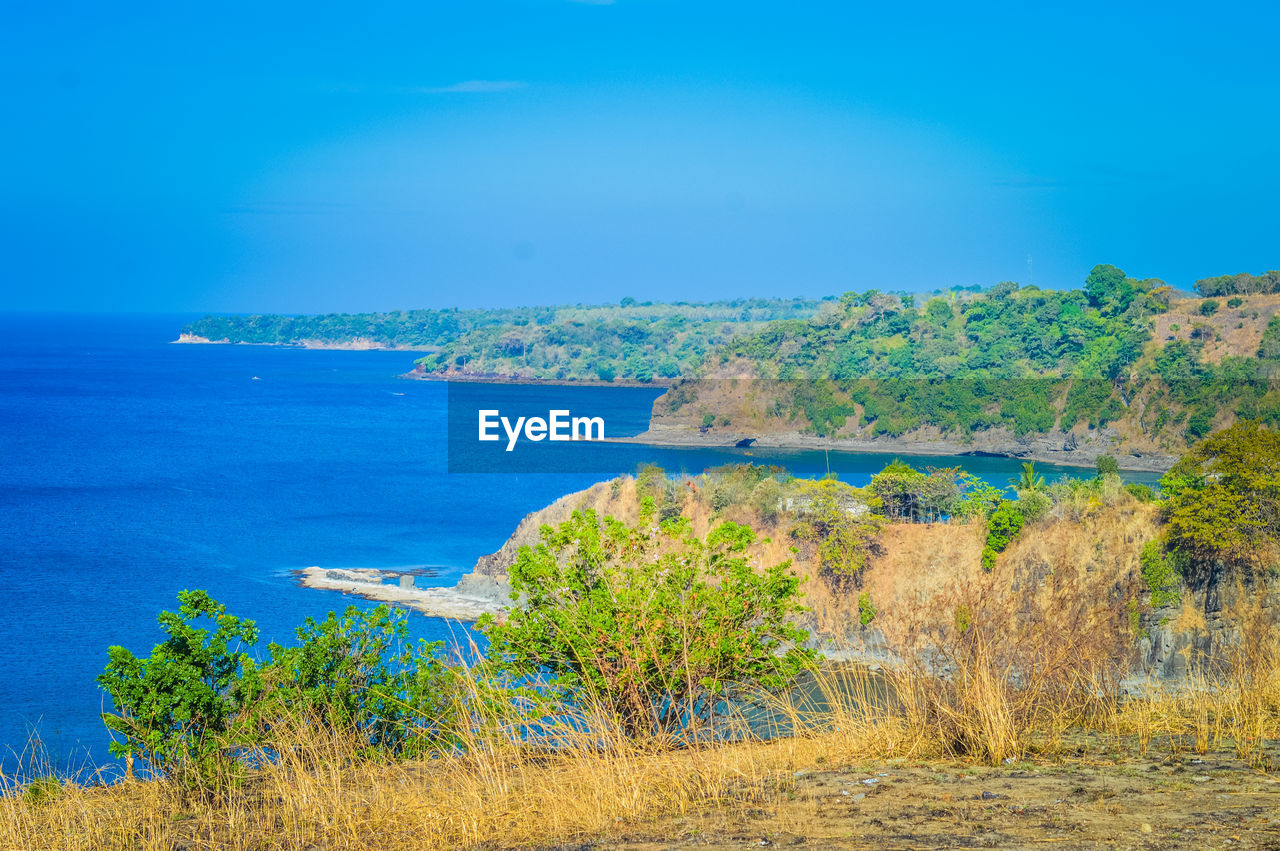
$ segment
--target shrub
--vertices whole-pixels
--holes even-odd
[[[797,522],[790,532],[791,536],[817,545],[822,577],[840,589],[861,572],[874,548],[883,520],[871,514],[867,503],[876,501],[864,491],[832,479],[799,482],[797,497],[800,504]]]
[[[1215,299],[1209,298],[1211,299],[1206,299],[1199,305],[1199,313],[1204,316],[1211,316],[1219,309],[1219,302]]]
[[[1149,486],[1141,483],[1132,482],[1124,484],[1124,490],[1140,502],[1147,503],[1155,501],[1157,497],[1156,492]]]
[[[1189,416],[1186,431],[1187,437],[1193,440],[1201,438],[1208,434],[1212,427],[1212,412],[1206,409],[1201,408],[1196,410]]]
[[[453,713],[457,705],[452,696],[455,678],[436,655],[443,644],[420,642],[416,651],[410,643],[405,612],[380,606],[366,612],[352,606],[340,617],[331,612],[322,623],[309,618],[296,631],[300,644],[292,648],[271,644],[271,662],[261,673],[267,692],[253,711],[261,732],[286,719],[306,720],[356,735],[364,745],[390,754],[423,753],[450,742],[455,729]]]
[[[1230,298],[1227,302],[1228,307],[1234,309],[1240,307],[1243,303],[1243,299],[1237,296]]]
[[[107,727],[121,738],[111,744],[112,753],[131,762],[140,756],[153,772],[170,774],[191,785],[211,788],[240,778],[246,753],[281,749],[274,734],[318,725],[354,738],[370,750],[393,755],[417,754],[451,744],[455,727],[457,674],[434,656],[440,645],[421,642],[415,651],[407,645],[406,613],[381,606],[366,612],[352,606],[340,617],[332,613],[321,623],[309,618],[297,631],[299,647],[270,646],[270,662],[260,665],[247,652],[259,635],[254,621],[228,615],[224,606],[199,590],[180,592],[178,612],[162,612],[158,619],[168,638],[142,660],[123,647],[109,647],[107,668],[97,681],[112,697],[117,714],[103,714]]]
[[[62,781],[57,776],[41,776],[31,780],[22,791],[22,800],[31,805],[40,805],[47,804],[61,797],[65,791]]]
[[[1096,472],[1099,477],[1110,475],[1119,475],[1120,469],[1117,461],[1113,456],[1103,455],[1096,460]]]
[[[991,571],[994,567],[996,556],[1007,548],[1024,524],[1024,518],[1016,502],[1005,501],[999,505],[988,520],[988,534],[982,554],[982,563],[984,570]]]
[[[750,497],[750,505],[758,513],[762,520],[768,523],[773,523],[778,518],[782,493],[782,488],[779,482],[774,478],[770,477],[759,482],[752,491]]]
[[[866,626],[875,618],[878,613],[871,600],[870,594],[866,590],[859,593],[858,602],[859,618],[861,625]]]
[[[1193,566],[1206,566],[1216,560],[1261,570],[1280,562],[1280,449],[1280,435],[1256,422],[1242,421],[1205,439],[1175,464],[1161,480],[1161,488],[1166,497],[1165,514],[1169,523],[1169,547],[1191,561]]]
[[[551,696],[571,706],[600,706],[612,714],[629,736],[672,738],[687,741],[722,716],[730,704],[788,688],[800,672],[816,663],[817,654],[800,646],[808,635],[789,620],[805,610],[800,604],[800,580],[785,561],[757,574],[742,553],[756,538],[749,526],[721,523],[703,540],[691,534],[688,519],[667,523],[656,535],[590,511],[577,511],[557,527],[543,526],[541,544],[522,547],[509,573],[513,596],[524,600],[502,620],[485,616],[478,625],[490,640],[490,659],[511,678],[545,681]]]
[[[1157,538],[1145,543],[1140,553],[1141,573],[1146,584],[1151,593],[1150,604],[1153,608],[1160,608],[1167,605],[1175,605],[1180,602],[1181,579],[1170,555],[1165,549],[1163,541]]]
[[[1037,490],[1024,493],[1017,501],[1018,510],[1027,523],[1038,521],[1047,515],[1053,504],[1052,499],[1046,491]]]
[[[123,738],[112,741],[110,751],[130,763],[139,756],[154,769],[166,770],[180,767],[193,770],[199,782],[211,779],[223,767],[220,752],[226,740],[236,740],[237,723],[261,686],[256,664],[242,648],[254,646],[259,635],[255,622],[233,616],[203,590],[179,592],[179,611],[161,613],[158,620],[167,638],[142,660],[121,646],[109,647],[107,669],[96,680],[111,696],[118,714],[103,714],[106,727]]]

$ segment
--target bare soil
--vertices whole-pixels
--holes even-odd
[[[1067,765],[1022,764],[993,768],[962,764],[886,762],[798,773],[788,790],[760,795],[754,805],[741,802],[645,824],[620,826],[614,836],[590,842],[546,847],[545,851],[577,849],[716,849],[774,847],[837,849],[1030,848],[1092,849],[1097,848],[1148,849],[1280,848],[1280,780],[1228,758],[1177,756],[1117,763],[1077,761]]]

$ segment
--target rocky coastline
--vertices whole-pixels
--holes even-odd
[[[975,434],[968,441],[952,438],[932,430],[895,437],[857,438],[829,438],[795,432],[751,433],[713,429],[706,432],[683,424],[668,424],[651,419],[649,430],[633,437],[612,439],[621,442],[656,446],[731,447],[747,444],[753,449],[827,450],[847,452],[939,456],[979,456],[1002,457],[1074,467],[1093,468],[1102,455],[1115,457],[1120,469],[1164,473],[1178,460],[1173,455],[1127,451],[1118,445],[1116,432],[1104,428],[1082,440],[1075,434],[1056,431],[1041,435],[1018,436],[1005,429],[992,429]]]

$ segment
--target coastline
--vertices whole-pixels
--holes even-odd
[[[556,379],[512,377],[488,374],[451,373],[447,374],[428,373],[415,369],[397,376],[403,379],[432,382],[466,382],[480,384],[563,386],[646,388],[670,388],[680,379],[662,379],[656,378],[647,382],[631,379],[626,379],[607,381],[596,379]]]
[[[300,584],[306,588],[335,591],[358,596],[371,601],[396,604],[430,616],[470,623],[485,614],[498,614],[509,603],[509,590],[505,584],[492,577],[473,573],[465,575],[455,586],[435,587],[417,587],[386,584],[384,580],[400,577],[401,573],[369,568],[325,568],[313,566],[296,572]]]
[[[1175,455],[1126,451],[1113,445],[1107,434],[1081,443],[1074,435],[1058,432],[1030,437],[1019,437],[997,430],[963,441],[933,434],[926,437],[829,438],[797,432],[709,434],[683,424],[671,425],[655,422],[651,415],[649,429],[635,436],[606,439],[612,442],[661,447],[727,448],[749,439],[753,448],[793,450],[826,450],[838,452],[938,456],[986,456],[1038,462],[1078,468],[1093,468],[1101,455],[1112,455],[1121,469],[1139,472],[1164,473],[1177,461]],[[454,381],[481,384],[647,388],[669,388],[681,380],[655,378],[648,382],[632,380],[551,379],[471,373],[427,373],[417,368],[397,376],[401,379],[436,382]],[[258,346],[322,350],[423,352],[433,349],[382,344],[368,339],[355,339],[341,343],[304,340],[293,343],[251,343],[214,340],[183,332],[173,344]]]
[[[353,351],[384,351],[431,352],[436,349],[429,347],[421,347],[390,345],[365,338],[357,338],[342,342],[325,341],[308,339],[287,343],[260,343],[237,341],[226,339],[214,340],[193,334],[181,333],[177,339],[171,340],[169,344],[194,345],[217,345],[267,347],[318,350]]]
[[[648,430],[632,437],[606,438],[611,442],[670,447],[731,448],[745,440],[751,440],[750,449],[828,450],[838,452],[940,456],[980,456],[1009,458],[1081,468],[1093,468],[1101,455],[1112,455],[1122,470],[1165,473],[1177,459],[1172,455],[1123,452],[1114,447],[1086,444],[1067,448],[1067,434],[1044,435],[1033,438],[1018,438],[999,434],[976,436],[970,443],[933,435],[926,439],[897,438],[889,437],[867,439],[849,438],[828,438],[795,432],[761,433],[706,434],[685,425],[665,425],[651,421]]]

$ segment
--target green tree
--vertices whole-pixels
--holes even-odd
[[[1107,455],[1100,455],[1096,462],[1096,473],[1098,477],[1102,477],[1114,475],[1119,475],[1120,471],[1118,462],[1114,457]]]
[[[798,520],[790,532],[793,537],[810,542],[817,547],[821,574],[837,588],[842,588],[850,581],[856,582],[873,549],[883,521],[871,513],[870,508],[878,504],[877,498],[833,478],[797,482],[796,498]]]
[[[989,571],[993,569],[997,555],[1004,551],[1024,525],[1024,517],[1015,502],[1005,501],[1000,504],[988,519],[988,534],[982,554],[982,563],[985,570]]]
[[[800,672],[815,663],[816,653],[800,647],[808,635],[789,620],[804,610],[800,603],[800,580],[785,562],[756,573],[743,553],[756,538],[751,528],[732,523],[720,524],[703,540],[692,534],[687,519],[669,521],[658,533],[578,510],[559,527],[543,527],[540,545],[522,547],[509,573],[514,598],[522,600],[502,621],[488,616],[478,624],[490,639],[490,656],[510,677],[545,678],[554,694],[569,705],[605,708],[630,736],[690,741],[734,704],[788,688]]]
[[[1193,567],[1207,567],[1217,560],[1259,571],[1277,566],[1277,543],[1280,538],[1280,434],[1253,421],[1242,421],[1201,441],[1162,478],[1170,547],[1187,557]]]
[[[352,605],[340,617],[331,611],[323,622],[309,618],[295,631],[300,644],[290,647],[272,644],[270,664],[263,669],[262,679],[268,687],[254,712],[260,728],[269,727],[287,718],[356,733],[370,748],[396,754],[429,752],[449,743],[456,729],[456,675],[437,658],[443,643],[420,642],[416,649],[410,641],[405,613],[382,605],[366,612]]]
[[[163,611],[157,619],[166,637],[147,658],[139,658],[122,646],[109,647],[107,669],[96,680],[111,697],[116,712],[102,715],[108,729],[119,736],[109,747],[114,755],[125,758],[130,766],[137,756],[157,771],[190,770],[202,782],[216,775],[223,766],[222,751],[244,731],[236,723],[245,719],[245,710],[261,687],[256,664],[245,651],[259,639],[255,622],[229,615],[225,607],[200,590],[184,590],[178,594],[178,612]]]
[[[1134,294],[1134,287],[1123,271],[1113,265],[1103,264],[1094,267],[1086,278],[1085,290],[1091,304],[1097,307],[1114,306],[1122,310],[1127,307]]]

